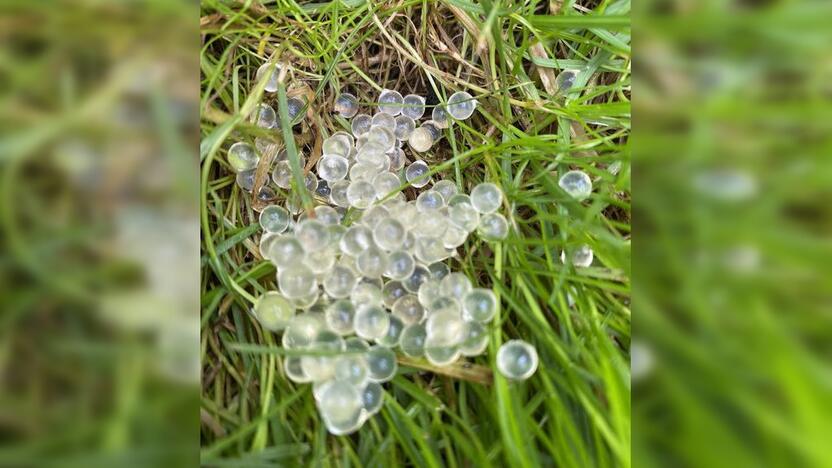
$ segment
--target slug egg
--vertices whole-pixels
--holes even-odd
[[[538,356],[535,348],[528,343],[522,340],[510,340],[502,345],[499,349],[497,355],[497,367],[499,372],[507,378],[515,380],[524,380],[530,377],[536,371],[538,364]]]

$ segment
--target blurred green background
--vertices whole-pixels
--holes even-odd
[[[832,33],[832,1],[662,1],[652,0],[635,7],[634,162],[634,336],[632,353],[634,462],[644,467],[832,466],[828,441],[832,432],[832,363],[831,224],[828,197],[832,191]]]
[[[197,464],[199,351],[198,181],[198,10],[196,2],[152,1],[116,2],[88,1],[5,1],[0,4],[0,372],[0,466],[179,466]]]

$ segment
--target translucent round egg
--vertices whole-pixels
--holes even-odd
[[[346,176],[349,169],[349,163],[347,159],[341,156],[335,155],[325,155],[317,162],[317,172],[321,179],[331,182],[344,179]]]
[[[417,294],[418,301],[422,306],[427,307],[431,305],[433,301],[441,296],[439,291],[440,279],[430,278],[424,282],[420,287]]]
[[[449,222],[447,218],[443,215],[441,211],[435,210],[431,214],[430,216],[425,216],[419,213],[419,218],[411,229],[414,234],[419,238],[441,238],[447,228]],[[432,263],[426,261],[427,264]]]
[[[452,207],[461,204],[467,204],[472,206],[470,196],[466,194],[462,193],[458,193],[447,199],[447,203],[448,207]]]
[[[468,92],[460,91],[453,94],[448,100],[447,110],[451,117],[457,120],[466,120],[471,117],[477,105],[477,100],[472,97]]]
[[[357,309],[354,318],[354,325],[355,333],[360,337],[369,340],[375,340],[381,338],[386,334],[390,324],[390,316],[383,308],[378,305],[372,304],[357,304]]]
[[[403,225],[398,221],[389,217],[385,217],[377,222],[373,230],[373,238],[376,244],[383,249],[388,250],[394,250],[400,248],[404,241],[406,231]]]
[[[253,114],[254,118],[254,123],[261,128],[270,129],[274,127],[276,122],[276,114],[273,108],[267,104],[261,102],[257,107]]]
[[[522,340],[510,340],[502,345],[499,349],[497,355],[497,367],[499,372],[507,378],[515,380],[524,380],[530,377],[536,370],[538,366],[538,356],[535,348],[528,343]]]
[[[387,268],[384,274],[385,276],[394,280],[403,280],[409,277],[414,271],[416,262],[411,254],[402,250],[391,251],[388,257],[388,263]]]
[[[269,205],[261,211],[259,218],[259,224],[266,232],[281,233],[285,231],[289,224],[291,217],[286,209],[277,205]]]
[[[291,167],[289,161],[279,161],[275,166],[275,168],[272,173],[272,179],[275,184],[279,187],[283,189],[290,189],[291,185],[292,172]]]
[[[263,327],[271,331],[276,331],[283,330],[288,324],[291,318],[294,316],[295,310],[287,300],[277,292],[270,291],[265,293],[259,297],[255,303],[253,310],[254,316]]]
[[[448,219],[451,224],[464,231],[466,234],[474,231],[479,225],[480,218],[479,214],[472,205],[465,203],[461,203],[448,208]]]
[[[358,99],[353,95],[349,93],[342,93],[336,99],[334,105],[334,111],[344,118],[351,118],[356,115],[358,108]]]
[[[411,117],[404,115],[399,115],[395,120],[395,125],[394,134],[397,139],[403,141],[407,140],[415,129],[415,121]]]
[[[570,69],[562,70],[555,79],[555,83],[557,88],[557,93],[562,95],[570,90],[574,85],[579,72],[578,70]]]
[[[241,142],[236,142],[228,149],[227,156],[227,161],[234,171],[239,172],[255,169],[260,159],[255,149],[247,143]]]
[[[392,151],[387,153],[390,160],[389,171],[397,172],[403,168],[407,160],[406,156],[404,152],[401,148],[394,148]]]
[[[286,356],[284,359],[283,366],[285,373],[290,380],[296,383],[308,383],[312,381],[303,371],[301,364],[301,360],[300,356]]]
[[[414,323],[407,326],[403,330],[400,339],[400,349],[405,355],[416,358],[424,355],[426,336],[425,324]]]
[[[380,112],[395,116],[402,112],[403,104],[403,97],[399,92],[392,90],[385,89],[380,94],[378,100],[378,107]]]
[[[317,289],[309,294],[301,297],[295,298],[289,298],[287,299],[294,308],[301,310],[310,310],[317,303],[320,298],[320,294]]]
[[[383,300],[381,288],[377,285],[366,281],[366,279],[359,282],[353,289],[350,295],[350,299],[356,306],[365,305],[371,305],[380,306]]]
[[[396,138],[392,130],[385,127],[376,126],[374,125],[367,134],[367,143],[364,147],[372,145],[377,147],[381,150],[380,155],[394,148],[396,142]],[[377,114],[380,115],[388,115],[386,114]]]
[[[429,270],[425,267],[421,265],[417,265],[414,269],[413,274],[409,277],[401,282],[405,289],[412,293],[417,293],[419,289],[423,282],[430,278],[431,275]]]
[[[258,69],[255,76],[256,81],[259,82],[271,69],[271,73],[266,80],[266,82],[264,90],[271,93],[276,92],[278,88],[278,81],[282,66],[281,64],[266,63],[261,66]]]
[[[315,275],[309,268],[299,263],[295,263],[280,269],[277,275],[279,290],[288,298],[300,298],[309,296],[315,291],[318,285]]]
[[[344,298],[349,296],[357,283],[358,279],[354,271],[345,266],[339,265],[334,265],[325,278],[323,283],[324,291],[330,296],[334,298]]]
[[[269,244],[268,253],[267,257],[279,268],[285,268],[300,263],[305,255],[305,252],[302,245],[294,235],[281,235]]]
[[[440,296],[451,297],[460,302],[472,289],[472,283],[466,275],[458,272],[447,274],[440,282]]]
[[[414,251],[414,255],[421,263],[428,264],[440,261],[446,259],[449,255],[441,238],[425,237],[417,237],[416,244]]]
[[[424,214],[430,213],[430,216],[434,216],[435,212],[444,206],[445,202],[442,196],[439,192],[430,190],[420,193],[416,200],[416,206],[417,210]]]
[[[434,143],[438,141],[442,138],[442,127],[432,120],[424,121],[420,127],[423,128],[429,132]]]
[[[358,137],[367,133],[370,129],[372,125],[372,117],[366,114],[361,114],[355,115],[351,122],[351,130],[354,136]]]
[[[382,289],[383,305],[389,309],[391,309],[396,301],[408,293],[400,281],[393,280],[385,283]]]
[[[415,120],[419,119],[424,115],[425,109],[425,98],[414,94],[410,94],[403,97],[403,104],[401,112],[402,114]]]
[[[327,417],[325,413],[321,412],[321,417],[328,432],[333,435],[338,436],[349,435],[354,433],[360,429],[365,421],[364,415],[367,414],[362,410],[360,410],[350,419],[342,421],[334,421]]]
[[[461,318],[461,305],[455,298],[443,296],[438,296],[433,299],[426,307],[428,315],[432,315],[442,313],[452,314],[453,315]]]
[[[464,336],[462,341],[459,346],[462,355],[470,357],[481,355],[485,350],[488,344],[488,338],[487,328],[480,322],[465,321]]]
[[[314,208],[315,218],[326,225],[330,226],[339,224],[341,219],[341,215],[333,208],[329,206],[323,205],[319,205]]]
[[[425,186],[430,180],[428,175],[429,171],[429,167],[424,161],[418,160],[407,166],[405,173],[406,180],[415,188],[420,188]]]
[[[446,205],[448,205],[448,201],[454,196],[458,194],[458,189],[456,185],[452,180],[445,179],[435,182],[431,188],[431,192],[432,191],[439,193],[442,197]]]
[[[436,366],[448,366],[457,360],[462,355],[458,345],[447,345],[428,335],[425,341],[425,347],[424,351],[425,357],[430,363]]]
[[[256,137],[254,141],[255,145],[254,145],[259,154],[264,155],[268,153],[274,152],[277,147],[277,143],[273,139],[264,137]],[[286,159],[285,154],[286,156],[285,148],[276,151],[274,161],[277,161]]]
[[[293,125],[300,121],[299,117],[302,113],[306,104],[304,100],[300,98],[296,97],[292,97],[287,99],[287,103],[288,119]],[[281,128],[281,125],[279,116],[275,123],[275,128]]]
[[[418,222],[420,217],[415,206],[415,202],[408,202],[397,206],[397,209],[390,213],[392,217],[402,223],[406,228],[411,229]]]
[[[401,182],[398,176],[390,172],[381,172],[374,177],[372,181],[373,186],[375,187],[377,199],[382,199],[390,193],[396,190],[401,186]]]
[[[388,113],[380,112],[373,115],[371,123],[373,127],[381,128],[387,130],[392,134],[395,130],[396,126],[396,120],[394,116]]]
[[[344,381],[356,387],[361,388],[369,381],[369,371],[366,359],[363,354],[354,354],[336,357],[334,364],[334,379],[337,381]]]
[[[354,326],[355,306],[350,300],[342,299],[329,304],[325,310],[325,316],[326,322],[330,329],[340,335],[347,335],[354,332]]]
[[[353,135],[345,131],[341,130],[342,131],[337,131],[331,135],[331,138],[339,138],[346,143],[350,151],[344,156],[349,158],[350,152],[354,149],[355,139]]]
[[[375,200],[376,191],[371,183],[363,180],[359,180],[351,183],[347,190],[347,199],[352,207],[360,209],[367,209]]]
[[[443,246],[447,249],[455,249],[459,247],[464,243],[468,236],[468,232],[454,225],[449,223],[441,239]]]
[[[332,425],[339,429],[345,426],[349,426],[353,425],[363,407],[363,399],[358,389],[353,385],[346,381],[337,380],[329,384],[321,394],[319,406],[322,415],[326,421],[328,427]]]
[[[297,224],[294,231],[296,237],[306,251],[310,252],[326,248],[330,242],[329,231],[326,224],[316,219],[305,219]]]
[[[376,382],[368,382],[361,391],[363,403],[363,407],[368,416],[375,414],[380,410],[383,403],[384,390],[380,384]]]
[[[238,172],[235,179],[237,185],[243,190],[247,192],[252,192],[254,186],[256,174],[256,169],[250,169],[252,170]]]
[[[461,302],[462,306],[462,315],[464,320],[488,323],[493,319],[497,311],[497,302],[495,294],[490,289],[478,288],[474,288],[463,297]]]
[[[322,147],[322,151],[323,155],[335,155],[348,158],[351,150],[351,141],[343,134],[336,134],[338,135],[333,135],[323,140]]]
[[[351,256],[356,257],[373,244],[373,234],[371,230],[365,226],[361,225],[353,225],[348,228],[341,239],[340,244],[341,251],[346,254]]]
[[[399,345],[401,334],[405,325],[401,319],[393,315],[389,315],[390,323],[386,334],[382,337],[376,340],[376,343],[385,347],[392,348]]]
[[[485,182],[479,184],[473,188],[470,194],[471,202],[472,206],[480,213],[485,214],[495,212],[501,205],[503,197],[502,192],[498,186],[492,183]]]
[[[375,205],[364,212],[362,217],[358,221],[358,223],[368,227],[372,230],[383,220],[389,219],[389,213],[386,207],[381,205]]]
[[[374,178],[379,172],[376,166],[368,162],[359,161],[352,165],[349,171],[349,178],[352,183],[360,181],[371,183]]]
[[[259,243],[259,250],[260,254],[263,258],[270,259],[270,253],[271,245],[279,236],[278,234],[266,232],[261,236]]]
[[[407,141],[411,149],[416,152],[424,152],[430,149],[434,143],[434,139],[430,131],[422,126],[420,126],[412,131]]]
[[[425,315],[425,310],[415,295],[409,294],[401,296],[396,300],[391,308],[392,314],[400,319],[404,324],[409,325],[421,322]]]
[[[314,341],[320,331],[326,329],[325,321],[322,314],[310,313],[304,313],[296,315],[290,319],[282,337],[282,346],[287,349],[301,349],[309,347]]]
[[[259,190],[256,195],[257,199],[265,204],[270,203],[275,200],[277,195],[275,191],[272,187],[264,185]],[[262,211],[263,207],[254,206],[254,211]]]
[[[324,248],[311,251],[307,251],[302,263],[309,268],[318,278],[322,278],[326,277],[333,267],[336,260],[335,256],[336,250],[328,246]]]
[[[577,200],[583,200],[589,197],[592,191],[592,183],[589,177],[585,172],[578,170],[573,170],[567,172],[560,177],[558,184],[568,195]]]
[[[508,224],[506,218],[502,215],[498,213],[489,213],[481,217],[477,230],[478,234],[484,239],[488,241],[498,241],[506,238],[508,234]]]
[[[562,251],[561,256],[561,262],[565,264],[569,263],[576,267],[583,268],[591,266],[594,258],[594,254],[591,248],[587,245],[582,245],[576,248],[572,248]]]
[[[319,180],[315,174],[309,171],[304,177],[304,184],[307,190],[314,193],[317,189]]]
[[[436,262],[428,265],[428,269],[431,274],[431,279],[440,280],[442,279],[450,273],[450,269],[447,264],[440,262]]]
[[[370,380],[381,383],[389,381],[395,376],[397,369],[397,365],[395,353],[388,348],[381,346],[372,346],[367,352],[366,356],[368,365],[370,372]]]
[[[337,206],[345,208],[350,207],[349,202],[347,196],[347,190],[351,182],[344,180],[340,180],[330,184],[330,194],[329,198],[332,203]]]
[[[356,265],[360,274],[368,278],[379,278],[383,275],[387,268],[389,260],[387,254],[382,250],[374,245],[372,245],[359,254],[356,260]]]
[[[464,331],[465,323],[458,313],[444,310],[440,310],[429,315],[426,322],[426,329],[429,340],[434,344],[440,346],[455,346],[459,344],[464,337]]]
[[[445,129],[449,127],[450,123],[447,111],[444,105],[437,104],[433,109],[431,119],[435,124],[438,128]]]

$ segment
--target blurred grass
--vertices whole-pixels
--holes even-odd
[[[832,467],[828,440],[832,430],[832,365],[830,305],[832,300],[829,194],[832,181],[829,158],[832,141],[832,61],[831,2],[649,1],[640,5],[636,94],[635,109],[640,121],[635,149],[639,191],[633,215],[638,233],[634,269],[634,302],[638,310],[634,342],[645,350],[649,359],[634,359],[634,456],[641,466],[811,466]]]
[[[402,466],[630,466],[630,393],[628,360],[630,340],[629,276],[630,268],[629,60],[628,1],[526,3],[443,1],[293,3],[243,4],[204,0],[201,13],[202,49],[201,129],[203,254],[202,303],[202,463],[206,466],[315,465]],[[242,123],[261,96],[253,90],[255,70],[270,57],[291,64],[286,93],[309,99],[305,122],[293,134],[298,149],[308,157],[307,171],[320,155],[320,139],[349,125],[331,113],[333,100],[342,89],[353,93],[364,103],[372,103],[382,87],[426,95],[430,106],[457,90],[466,90],[480,100],[475,116],[445,132],[445,138],[424,156],[438,177],[453,179],[465,192],[485,179],[502,185],[513,230],[507,241],[489,245],[472,236],[451,266],[498,293],[503,308],[494,323],[488,354],[473,361],[490,369],[499,344],[519,336],[535,344],[542,360],[537,374],[525,383],[510,383],[496,372],[491,386],[404,366],[388,388],[389,394],[382,411],[352,437],[329,437],[316,412],[309,385],[295,385],[284,377],[275,335],[261,329],[248,314],[252,298],[275,287],[274,270],[257,252],[256,216],[249,196],[241,193],[225,160],[225,150],[235,140],[251,141],[263,132]],[[557,173],[577,167],[590,173],[598,189],[586,204],[573,203],[557,186]],[[578,270],[559,264],[562,247],[589,243],[598,259],[592,268]],[[562,98],[555,96],[554,76],[565,68],[580,68],[575,88]],[[621,165],[616,175],[607,168],[613,162]],[[277,109],[275,94],[263,97]]]
[[[11,1],[0,4],[0,466],[178,466],[196,462],[196,382],[198,369],[196,203],[198,188],[195,172],[197,76],[196,6],[183,2]]]

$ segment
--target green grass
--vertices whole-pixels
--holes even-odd
[[[407,0],[395,3],[334,2],[302,5],[284,0],[245,10],[237,3],[202,1],[201,127],[203,263],[202,292],[202,463],[207,466],[256,466],[270,463],[375,466],[630,466],[629,301],[630,253],[630,171],[628,137],[630,129],[629,1],[566,2],[554,13],[547,2],[527,3]],[[329,437],[317,414],[309,385],[293,385],[283,374],[277,336],[262,330],[247,312],[257,294],[275,288],[274,269],[257,254],[256,216],[249,197],[235,186],[232,172],[225,162],[225,150],[234,140],[253,140],[259,131],[244,123],[246,114],[261,98],[252,75],[271,55],[292,63],[287,93],[302,92],[311,97],[308,116],[294,136],[298,150],[315,159],[315,139],[349,127],[347,122],[331,114],[332,102],[342,88],[356,94],[368,110],[381,88],[444,97],[465,89],[480,100],[474,117],[445,131],[445,137],[424,156],[437,178],[453,179],[466,192],[482,180],[500,184],[507,198],[502,210],[513,228],[506,241],[488,244],[472,235],[450,265],[498,294],[502,307],[492,326],[488,353],[473,360],[475,374],[427,371],[420,363],[404,362],[397,377],[387,385],[385,407],[354,436]],[[536,375],[516,384],[490,372],[500,343],[520,337],[535,345],[542,361]],[[557,187],[557,174],[576,167],[590,173],[597,189],[588,201],[576,204]],[[593,267],[577,270],[559,263],[562,247],[588,243],[598,258]],[[575,88],[562,100],[550,85],[560,69],[581,68]],[[617,176],[605,169],[613,161],[622,164]],[[276,94],[261,95],[279,109]]]

